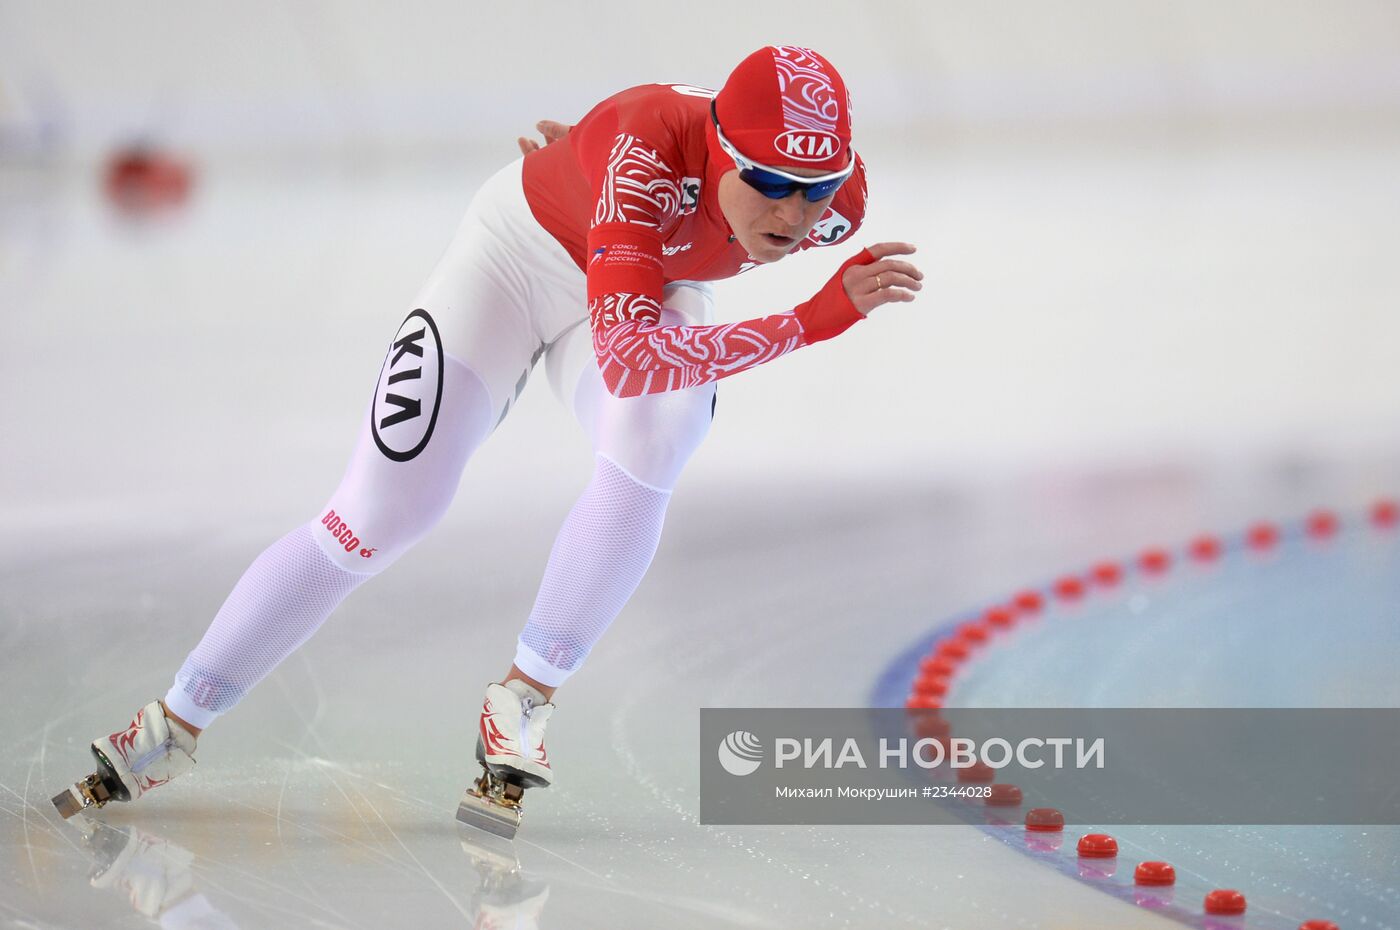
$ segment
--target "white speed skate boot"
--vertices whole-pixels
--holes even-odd
[[[552,772],[543,742],[546,725],[555,707],[537,690],[518,678],[505,683],[488,685],[479,724],[476,757],[483,767],[483,773],[467,791],[457,813],[457,820],[508,838],[513,837],[519,826],[522,813],[521,801],[526,787],[547,787],[552,781]]]
[[[141,708],[126,728],[92,742],[91,750],[99,765],[95,772],[53,798],[53,805],[65,819],[84,809],[101,807],[110,801],[130,801],[192,769],[194,765],[195,737],[174,721],[166,718],[159,702],[154,701]]]

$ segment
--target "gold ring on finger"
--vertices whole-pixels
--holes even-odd
[[[877,286],[877,290],[882,289],[882,285],[880,281],[880,274],[875,275],[875,282]]]

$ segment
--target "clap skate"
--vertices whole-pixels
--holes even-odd
[[[475,755],[482,766],[483,772],[466,791],[457,811],[457,821],[512,839],[519,827],[523,813],[522,802],[525,789],[531,787],[547,787],[553,779],[543,741],[545,726],[555,707],[539,692],[516,678],[504,684],[489,684],[483,706]]]
[[[479,828],[508,839],[513,839],[519,827],[523,813],[522,803],[524,787],[515,781],[509,781],[491,772],[489,768],[483,765],[483,772],[466,791],[457,811],[456,818],[459,822]]]
[[[93,741],[90,748],[97,762],[96,771],[54,797],[52,802],[60,815],[66,819],[83,810],[102,807],[111,801],[129,801],[194,767],[195,738],[177,723],[166,718],[159,702],[152,702],[141,709],[125,729]]]

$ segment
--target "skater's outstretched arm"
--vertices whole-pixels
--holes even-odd
[[[662,245],[666,231],[676,222],[682,200],[681,178],[646,141],[622,132],[617,136],[600,184],[597,206],[588,238],[588,301],[595,353],[607,388],[615,396],[628,397],[687,388],[716,381],[772,360],[798,348],[837,336],[882,303],[910,301],[921,287],[922,273],[913,265],[890,256],[911,254],[915,248],[907,243],[881,243],[850,257],[815,296],[790,310],[734,323],[705,326],[660,325],[663,282]],[[808,204],[796,193],[782,203],[771,222],[796,235],[773,235],[769,242],[790,249],[805,236],[833,199]],[[735,180],[735,199],[761,197]],[[855,221],[836,241],[846,240],[860,225]],[[752,225],[768,222],[765,214]]]

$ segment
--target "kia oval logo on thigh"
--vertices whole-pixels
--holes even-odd
[[[400,325],[382,368],[371,411],[371,427],[376,444],[384,455],[394,461],[405,462],[414,458],[425,448],[433,433],[442,397],[444,362],[439,332],[431,316],[424,309],[415,309]]]

